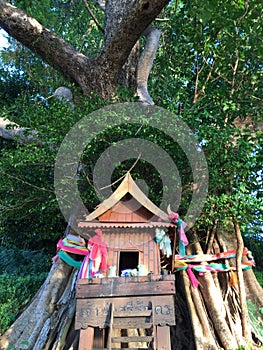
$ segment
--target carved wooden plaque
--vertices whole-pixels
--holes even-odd
[[[152,309],[153,319],[153,324],[161,326],[166,325],[170,326],[175,325],[174,302],[174,295],[162,295],[160,296],[145,296],[133,297],[103,298],[81,299],[77,300],[76,318],[75,329],[87,328],[88,326],[104,328],[108,326],[110,322],[111,304],[114,304],[114,313],[136,314],[146,310]]]

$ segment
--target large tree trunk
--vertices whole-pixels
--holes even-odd
[[[244,321],[243,309],[246,308],[246,303],[250,306],[250,310],[254,312],[262,307],[262,289],[259,285],[254,275],[252,270],[241,271],[244,278],[246,289],[246,301],[244,306],[240,297],[240,287],[237,282],[234,286],[231,282],[231,276],[230,272],[215,273],[206,272],[201,276],[195,275],[199,283],[199,287],[194,287],[190,282],[188,277],[185,271],[179,273],[183,275],[183,279],[185,290],[185,295],[188,305],[194,336],[196,349],[215,349],[222,348],[228,350],[235,349],[241,346],[246,346],[248,339],[251,345],[255,340],[254,347],[262,342],[262,335],[256,328],[262,329],[262,323],[259,310],[256,317],[257,322],[251,322],[248,318]],[[208,251],[202,248],[197,234],[193,232],[191,239],[192,243],[189,247],[187,253],[191,255],[196,254],[200,255],[208,253],[213,254],[226,251],[231,251],[238,248],[234,233],[227,238],[219,231],[213,233],[213,238],[210,242]],[[235,259],[232,259],[231,265],[236,266]],[[247,322],[245,326],[247,333],[244,334],[244,322]],[[228,260],[224,262],[228,265]]]
[[[186,271],[176,272],[176,307],[175,311],[177,324],[171,331],[171,348],[175,350],[182,349],[220,349],[231,350],[246,345],[246,340],[243,335],[242,318],[240,303],[240,295],[238,285],[230,285],[230,272],[216,273],[207,272],[202,276],[195,275],[199,282],[199,286],[195,287],[191,284]],[[45,282],[30,304],[8,331],[2,337],[0,343],[1,350],[13,347],[21,350],[25,343],[27,349],[41,350],[78,349],[79,334],[74,329],[75,303],[75,291],[74,286],[77,271],[59,259],[53,266]],[[262,340],[262,321],[260,321],[260,311],[263,306],[263,298],[262,291],[251,269],[243,273],[246,289],[247,300],[253,323],[248,323],[249,329],[249,338],[254,340],[254,349]],[[213,240],[209,245],[209,253],[216,253],[237,248],[234,236],[225,245],[225,239],[220,232],[216,232]],[[192,232],[191,243],[188,249],[187,254],[202,254],[207,253],[200,245],[198,235]],[[235,264],[235,258],[230,264]]]
[[[0,26],[5,29],[8,33],[38,55],[46,62],[63,73],[66,78],[80,86],[85,94],[89,96],[92,92],[96,92],[103,97],[108,97],[112,94],[118,83],[121,70],[134,46],[144,31],[170,0],[154,0],[148,1],[144,0],[128,1],[107,1],[106,11],[110,20],[114,20],[109,11],[113,7],[120,17],[115,16],[115,26],[108,26],[106,16],[106,36],[105,47],[96,59],[90,59],[81,53],[77,51],[69,44],[28,15],[21,10],[2,0],[0,0]],[[107,28],[115,28],[110,30]]]
[[[104,40],[105,46],[109,45],[113,37],[118,33],[118,29],[121,23],[121,19],[125,17],[125,13],[126,9],[131,9],[135,1],[129,0],[125,0],[121,2],[107,1],[105,8],[105,17]],[[139,57],[139,39],[135,44],[130,53],[126,61],[121,70],[119,77],[119,83],[124,86],[136,89],[136,77],[137,65]]]
[[[53,265],[46,280],[31,302],[9,330],[1,337],[0,348],[5,349],[13,347],[16,349],[22,349],[25,344],[27,349],[35,349],[37,350],[44,349],[46,345],[48,349],[52,349],[52,345],[54,341],[59,340],[60,336],[63,331],[62,326],[66,326],[68,320],[72,319],[74,314],[74,287],[73,283],[75,279],[75,273],[71,267],[60,260]]]

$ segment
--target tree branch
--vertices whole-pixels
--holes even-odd
[[[196,104],[197,102],[198,97],[203,93],[205,89],[207,84],[210,79],[211,78],[215,63],[215,59],[213,59],[213,61],[210,67],[208,74],[204,83],[198,92],[199,76],[199,75],[204,68],[205,64],[208,65],[208,63],[206,59],[205,58],[203,65],[199,71],[198,64],[198,59],[196,62],[196,74],[195,87],[194,98],[193,103]]]
[[[83,0],[83,2],[88,12],[101,32],[104,33],[104,29],[102,27],[96,17],[91,10],[88,4],[87,0]]]
[[[156,52],[158,48],[159,39],[161,34],[161,31],[155,28],[149,27],[144,33],[146,40],[145,46],[139,61],[137,71],[137,94],[141,102],[153,105],[154,103],[150,96],[148,92],[148,78],[152,67]]]
[[[26,13],[7,2],[0,0],[0,26],[7,31],[7,33],[20,42],[39,56],[46,62],[62,72],[67,79],[74,82],[78,82],[76,71],[73,67],[73,65],[78,68],[76,69],[81,69],[81,67],[89,66],[91,62],[86,56],[78,52],[69,44],[54,33],[43,26],[35,19],[26,14]],[[72,59],[75,64],[72,65]]]
[[[117,27],[115,33],[97,59],[89,59],[84,55],[76,50],[69,44],[54,33],[43,26],[35,19],[31,17],[19,9],[7,2],[0,0],[0,25],[9,34],[42,58],[46,62],[61,72],[70,81],[78,84],[87,96],[93,91],[104,97],[111,95],[118,83],[118,79],[121,69],[134,45],[143,32],[169,2],[169,0],[136,0],[133,5],[127,11]]]
[[[169,0],[153,0],[149,1],[143,0],[135,0],[133,6],[130,7],[125,14],[123,18],[117,25],[110,37],[108,38],[107,43],[102,53],[100,58],[107,64],[107,62],[111,64],[113,63],[117,64],[122,67],[127,59],[130,52],[133,47],[142,34],[151,23],[161,11],[165,5],[169,3]]]
[[[239,54],[238,50],[235,51],[236,57],[236,58],[234,66],[232,69],[233,70],[233,74],[231,84],[231,88],[230,97],[232,98],[234,94],[235,90],[236,80],[237,72],[239,61]]]
[[[37,140],[36,136],[37,132],[35,131],[30,131],[29,129],[21,127],[15,123],[14,123],[7,119],[0,117],[0,138],[1,138],[12,141],[18,141],[22,143],[28,143]],[[9,126],[13,128],[8,129]]]

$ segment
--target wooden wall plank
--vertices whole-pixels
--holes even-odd
[[[94,328],[92,327],[88,327],[85,329],[80,329],[80,334],[79,345],[78,350],[91,350],[93,349],[94,333]]]
[[[114,279],[114,283],[118,284],[129,283],[146,282],[167,281],[175,281],[175,275],[173,274],[166,275],[162,275],[158,274],[160,275],[145,276],[141,277],[136,277],[122,278],[122,277],[111,279],[113,278],[91,279],[79,279],[77,283],[79,285],[91,285],[95,283],[98,284],[104,284],[111,283]]]
[[[165,294],[167,295],[171,295],[175,294],[175,285],[173,281],[158,281],[154,282],[128,283],[124,284],[119,282],[117,278],[113,279],[111,283],[104,284],[96,284],[98,283],[87,285],[77,284],[76,295],[77,298],[95,298],[102,297],[100,298],[109,297],[127,296],[142,295],[161,295]]]

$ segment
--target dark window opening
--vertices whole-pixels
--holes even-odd
[[[127,269],[137,269],[137,268],[139,264],[139,252],[137,251],[122,251],[120,252],[119,261],[119,270],[118,274],[121,275],[121,271]]]

